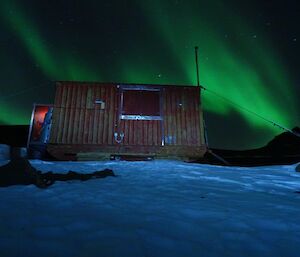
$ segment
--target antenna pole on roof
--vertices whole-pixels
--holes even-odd
[[[197,86],[200,87],[199,74],[198,58],[198,46],[195,46],[195,59],[196,67],[197,81]]]

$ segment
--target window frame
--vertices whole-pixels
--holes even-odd
[[[161,98],[162,100],[161,92],[161,88],[157,87],[149,86],[129,85],[131,86],[127,85],[125,86],[121,86],[121,90],[120,109],[119,116],[121,120],[163,120],[162,117],[162,105]],[[123,114],[124,110],[124,92],[126,92],[127,91],[145,91],[158,92],[159,96],[159,115],[141,115]]]

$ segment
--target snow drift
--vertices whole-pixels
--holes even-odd
[[[71,170],[84,173],[105,169],[112,169],[117,176],[99,180],[58,182],[48,189],[42,190],[32,185],[0,188],[0,256],[12,257],[19,256],[25,257],[56,256],[105,256],[110,257],[173,256],[280,256],[291,257],[298,256],[300,251],[300,173],[295,172],[295,165],[258,167],[254,168],[226,167],[183,163],[179,161],[121,162],[47,162],[34,160],[30,163],[41,172],[53,171],[64,174]]]

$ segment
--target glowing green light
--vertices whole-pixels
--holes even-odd
[[[4,19],[10,28],[23,43],[35,63],[40,66],[45,75],[54,80],[74,80],[93,81],[100,80],[99,73],[94,73],[87,69],[87,65],[82,65],[82,60],[78,60],[69,53],[67,49],[60,49],[56,45],[56,51],[54,51],[48,46],[51,43],[42,38],[37,27],[34,23],[19,6],[15,5],[12,1],[3,1],[2,4],[1,13]]]
[[[49,46],[49,42],[48,42],[42,38],[37,27],[31,19],[26,15],[25,11],[12,1],[1,1],[0,6],[0,13],[5,23],[22,43],[35,64],[39,66],[44,74],[51,80],[64,80],[99,81],[101,80],[99,73],[92,72],[86,68],[88,65],[82,65],[82,60],[78,60],[65,50],[61,51],[53,51]],[[0,124],[28,124],[31,110],[26,111],[22,110],[20,111],[16,105],[13,105],[6,100],[5,103],[0,101]]]
[[[3,102],[0,102],[0,108],[1,112],[0,117],[0,124],[13,125],[19,125],[26,124],[28,123],[28,119],[30,119],[30,110],[23,110],[19,108]]]
[[[57,80],[109,81],[116,82],[170,84],[196,85],[196,79],[194,57],[194,46],[199,46],[200,83],[204,86],[248,109],[290,128],[299,122],[299,113],[288,73],[281,58],[276,52],[273,42],[269,42],[262,31],[256,31],[254,38],[253,33],[254,29],[237,13],[233,11],[229,3],[221,1],[171,1],[149,0],[140,1],[139,7],[143,18],[141,27],[146,28],[143,35],[140,31],[125,38],[120,39],[117,31],[113,34],[116,43],[113,47],[121,49],[116,56],[100,56],[91,60],[81,49],[77,49],[79,54],[75,55],[65,46],[61,46],[55,38],[55,34],[51,34],[51,43],[43,38],[40,29],[34,19],[27,14],[25,6],[15,4],[10,0],[2,0],[0,4],[0,14],[6,25],[23,44],[33,62],[39,66],[42,72],[48,79]],[[237,111],[250,127],[268,129],[270,138],[280,132],[276,127],[270,126],[263,120],[231,105],[213,95],[203,91],[203,106],[206,111],[225,116]],[[0,122],[10,123],[9,110],[13,110],[10,105],[1,104]],[[101,38],[100,33],[92,39],[96,42],[89,51],[99,52],[96,48],[101,46],[105,37]],[[108,66],[104,68],[102,57],[106,58]],[[81,44],[85,49],[90,47],[89,42]],[[68,41],[70,35],[66,34],[62,41]],[[109,66],[108,57],[112,58],[113,65]],[[21,119],[15,118],[14,123]],[[125,47],[118,47],[124,43]]]
[[[250,110],[286,126],[293,126],[296,119],[296,104],[287,74],[284,68],[272,47],[272,44],[263,38],[251,37],[250,28],[239,17],[223,4],[219,2],[218,9],[215,3],[201,3],[197,6],[192,4],[188,8],[186,4],[181,7],[186,9],[159,1],[143,1],[143,10],[148,14],[149,22],[154,24],[154,28],[159,31],[164,42],[168,43],[170,52],[175,56],[184,72],[189,83],[196,85],[195,64],[191,54],[195,45],[199,45],[200,80],[203,85],[236,103]],[[219,114],[229,114],[235,107],[204,91],[203,95],[204,109]],[[272,126],[268,126],[265,121],[242,110],[236,109],[246,120],[251,126],[270,128],[273,133],[278,133],[278,129]],[[231,24],[229,34],[236,39],[235,45],[229,42],[224,35],[227,29],[225,25],[229,17],[234,20]],[[241,32],[248,33],[248,36],[241,36]],[[216,11],[222,6],[222,12]],[[182,13],[190,15],[187,17]]]
[[[45,42],[40,36],[33,22],[11,1],[3,1],[1,11],[2,16],[15,34],[17,35],[27,49],[29,53],[32,57],[35,62],[40,65],[47,76],[52,77],[56,76],[59,72],[59,69]]]

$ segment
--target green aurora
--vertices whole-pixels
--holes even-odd
[[[224,40],[224,35],[215,29],[217,23],[225,24],[228,17],[234,17],[234,21],[230,25],[231,34],[237,35],[241,31],[251,31],[251,29],[225,5],[219,2],[218,6],[213,4],[202,6],[190,6],[185,10],[178,8],[164,16],[163,12],[169,9],[167,5],[162,7],[161,1],[148,1],[147,8],[148,17],[161,33],[162,38],[167,42],[173,54],[185,73],[189,84],[196,84],[195,66],[190,57],[191,48],[195,45],[199,45],[202,53],[200,60],[201,74],[201,83],[206,87],[214,91],[236,103],[248,109],[258,113],[288,127],[293,126],[297,108],[288,77],[283,65],[277,61],[278,57],[272,49],[272,43],[268,44],[261,34],[257,40],[239,38],[239,45],[233,45]],[[205,110],[226,115],[232,110],[233,106],[225,102],[220,101],[215,96],[204,93],[203,101]],[[253,126],[267,126],[264,121],[241,110],[240,114]],[[279,108],[283,97],[290,108]],[[191,14],[187,20],[183,17],[182,12]],[[217,20],[211,17],[212,13],[219,19]],[[221,27],[221,31],[227,30]],[[222,12],[217,13],[221,8]]]
[[[194,4],[170,4],[157,0],[146,0],[136,7],[135,11],[142,14],[137,19],[143,23],[142,27],[137,25],[131,31],[130,40],[113,34],[111,41],[116,41],[106,59],[93,57],[93,51],[103,55],[106,50],[101,51],[97,48],[105,38],[94,38],[92,45],[82,40],[76,44],[77,48],[81,47],[85,50],[73,51],[66,42],[73,42],[75,37],[67,32],[64,39],[59,38],[60,34],[51,33],[51,41],[41,28],[35,17],[23,5],[14,3],[10,1],[2,1],[0,5],[2,20],[6,28],[22,45],[32,63],[38,65],[43,76],[49,80],[113,81],[140,83],[181,84],[196,85],[194,57],[194,46],[199,46],[199,55],[200,77],[201,84],[236,103],[284,126],[290,128],[299,122],[299,114],[290,76],[287,71],[281,57],[262,31],[254,30],[250,23],[243,20],[241,16],[236,14],[225,2],[209,3],[205,1],[190,1]],[[237,112],[250,128],[261,129],[268,132],[270,138],[282,131],[259,118],[233,106],[204,90],[202,97],[205,112],[228,117],[233,113]],[[19,110],[8,101],[0,98],[0,123],[5,124],[28,124],[30,110]],[[250,146],[258,145],[262,142],[258,140]],[[13,119],[9,113],[16,113]],[[90,16],[92,24],[94,16]],[[125,20],[127,16],[120,16]],[[91,4],[91,8],[97,8]]]

